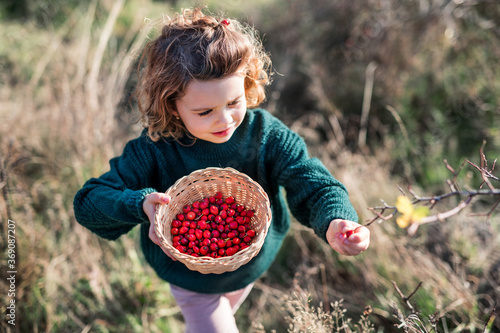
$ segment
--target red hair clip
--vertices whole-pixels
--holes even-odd
[[[223,20],[219,23],[222,24],[226,26],[228,26],[230,23],[230,21],[226,19]]]

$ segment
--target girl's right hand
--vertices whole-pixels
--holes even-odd
[[[170,202],[171,198],[167,195],[163,193],[154,192],[154,193],[149,194],[144,198],[143,205],[143,209],[147,216],[150,222],[149,237],[154,244],[160,246],[160,242],[155,232],[154,225],[154,221],[156,210],[157,204],[166,204]],[[170,252],[162,247],[161,248],[164,253],[173,260],[176,261],[176,260]]]

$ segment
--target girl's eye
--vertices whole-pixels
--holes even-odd
[[[198,113],[198,116],[202,117],[207,115],[211,113],[212,111],[212,109],[211,109]]]
[[[229,103],[228,106],[235,106],[239,104],[240,100],[239,99],[232,102]]]

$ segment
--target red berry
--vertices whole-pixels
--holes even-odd
[[[218,255],[222,257],[223,256],[225,256],[226,252],[226,250],[222,248],[220,248],[217,253],[218,253]]]
[[[228,197],[227,197],[225,201],[226,201],[227,204],[233,204],[235,201],[234,197],[230,196]]]
[[[173,235],[177,235],[179,233],[179,229],[177,228],[171,228],[171,234]]]
[[[179,233],[182,234],[184,234],[188,232],[189,228],[185,226],[183,226],[179,229]]]
[[[189,213],[187,212],[191,211],[191,206],[187,205],[186,204],[183,208],[183,212],[185,213]]]
[[[222,200],[222,193],[220,192],[216,192],[215,197],[215,198],[220,200],[221,198]]]
[[[184,214],[177,214],[176,218],[181,221],[183,221],[185,218]]]
[[[231,256],[235,254],[236,252],[236,251],[235,247],[230,247],[226,249],[226,254],[227,256]]]
[[[238,227],[238,223],[233,221],[234,222],[230,222],[229,224],[229,228],[234,230],[235,229],[239,228]]]
[[[211,251],[217,251],[219,248],[217,244],[215,243],[211,243],[209,247]]]
[[[243,238],[243,241],[246,243],[250,243],[252,239],[250,238],[252,237],[246,236]]]
[[[213,205],[211,205],[210,208],[210,212],[215,215],[217,215],[219,212],[219,210],[217,206]]]
[[[200,254],[205,255],[207,255],[209,251],[209,250],[208,246],[202,246],[200,249]]]
[[[199,240],[203,238],[203,231],[200,229],[196,229],[195,231],[195,235],[198,240],[199,238]]]
[[[206,229],[207,227],[207,223],[205,221],[201,220],[199,221],[198,221],[197,225],[199,229]]]
[[[246,235],[252,238],[255,237],[256,233],[254,230],[250,229],[251,230],[248,230],[246,234],[248,234]]]
[[[219,239],[217,242],[217,245],[220,247],[218,248],[222,248],[226,247],[226,243],[223,239]]]
[[[189,220],[194,220],[196,218],[196,214],[193,212],[191,211],[186,214],[186,218]]]
[[[208,208],[209,202],[209,201],[205,199],[200,203],[199,208],[203,210],[204,209]]]
[[[247,212],[246,216],[250,218],[254,215],[254,211],[251,210],[247,211]]]
[[[232,241],[233,244],[236,245],[240,244],[241,243],[241,239],[239,238],[233,238]]]
[[[353,234],[355,233],[355,230],[348,230],[345,234],[346,238],[348,238]]]
[[[227,214],[229,216],[234,216],[235,214],[235,210],[233,209],[228,209]]]
[[[182,226],[182,222],[179,220],[173,220],[172,225],[172,227],[177,228],[181,227]]]
[[[200,208],[200,203],[199,201],[195,201],[196,202],[193,202],[192,206],[194,206],[192,207],[196,209]]]
[[[209,230],[205,230],[203,233],[203,237],[209,239],[211,236],[211,232]]]

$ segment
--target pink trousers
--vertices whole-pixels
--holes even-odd
[[[196,333],[200,332],[207,333],[239,333],[235,320],[234,315],[243,302],[251,291],[253,284],[251,284],[245,288],[236,291],[223,294],[205,294],[194,292],[172,285],[170,285],[171,292],[182,312],[186,325],[186,333]]]

